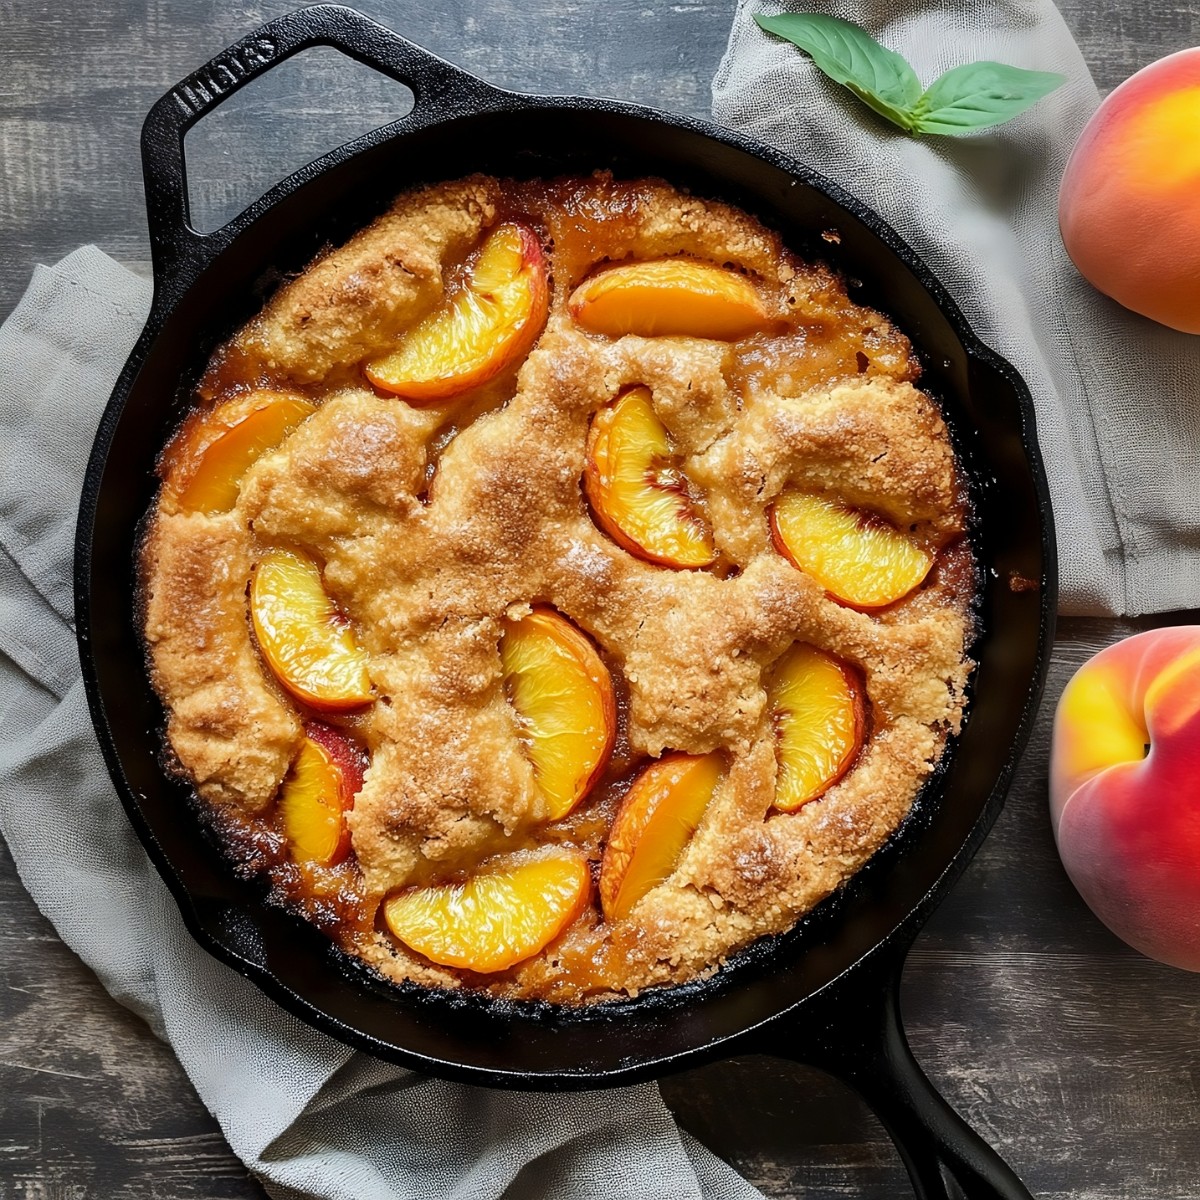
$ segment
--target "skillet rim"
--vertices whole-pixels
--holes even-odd
[[[1036,418],[1029,390],[1015,369],[974,334],[955,302],[934,275],[888,223],[861,201],[792,157],[737,133],[696,119],[607,99],[543,96],[504,91],[459,72],[472,82],[476,102],[414,122],[411,115],[352,140],[284,179],[219,230],[196,243],[205,246],[205,261],[191,263],[191,279],[166,281],[160,275],[156,245],[155,298],[151,312],[101,418],[81,497],[75,572],[77,630],[89,707],[108,770],[138,835],[170,889],[192,936],[210,953],[251,980],[287,1010],[345,1042],[385,1058],[447,1077],[494,1086],[556,1089],[620,1085],[736,1052],[739,1045],[764,1027],[775,1023],[854,976],[863,963],[906,945],[969,862],[1000,811],[1008,784],[1031,730],[1045,678],[1053,632],[1057,568],[1048,484],[1035,436]],[[982,363],[1012,392],[1020,418],[1019,436],[1038,509],[1042,563],[1037,651],[1013,740],[970,829],[917,902],[895,924],[889,933],[822,987],[760,1021],[677,1053],[597,1070],[545,1072],[486,1068],[435,1058],[385,1042],[332,1016],[295,993],[264,965],[250,959],[215,936],[196,910],[195,899],[158,841],[125,776],[110,728],[90,640],[94,525],[106,461],[120,417],[164,325],[205,272],[277,205],[312,181],[367,150],[402,140],[409,133],[487,112],[510,115],[533,109],[606,113],[688,131],[750,155],[804,183],[861,222],[911,274],[950,325],[969,362]],[[700,167],[701,172],[714,177],[713,167]],[[682,997],[687,984],[670,992]]]

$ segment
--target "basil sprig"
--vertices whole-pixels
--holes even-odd
[[[882,46],[857,24],[831,16],[813,13],[789,13],[776,16],[755,16],[756,23],[765,31],[790,41],[811,57],[815,65],[831,79],[849,89],[875,111],[910,134],[962,134],[999,124],[1011,119],[1067,81],[1062,74],[1032,71],[996,62],[982,61],[951,68],[925,90],[912,67],[902,55]]]

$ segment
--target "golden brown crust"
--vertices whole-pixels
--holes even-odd
[[[832,272],[799,263],[771,233],[735,209],[685,196],[657,180],[621,184],[602,176],[532,186],[475,178],[402,197],[391,212],[284,288],[216,360],[205,395],[246,382],[301,388],[320,411],[246,474],[236,510],[219,518],[160,513],[147,546],[147,635],[176,753],[205,797],[236,800],[251,812],[267,807],[302,734],[296,710],[267,684],[246,628],[244,586],[254,560],[273,543],[306,549],[323,564],[326,585],[367,648],[377,700],[355,723],[373,758],[350,821],[369,906],[394,888],[459,872],[492,855],[570,836],[585,824],[550,825],[503,690],[498,646],[504,618],[537,603],[552,605],[595,638],[623,693],[622,767],[673,750],[725,753],[729,770],[674,874],[611,928],[592,909],[540,955],[484,981],[431,965],[380,932],[347,938],[355,951],[391,978],[574,1001],[694,978],[758,935],[783,930],[860,867],[898,825],[959,722],[968,675],[970,569],[953,569],[965,521],[963,489],[946,429],[934,404],[911,384],[918,372],[905,338],[879,314],[854,306]],[[456,403],[421,409],[375,394],[361,381],[361,365],[439,299],[443,280],[489,225],[512,211],[535,223],[552,245],[553,292],[547,327],[523,366]],[[623,388],[645,383],[703,498],[721,556],[720,570],[669,570],[630,556],[596,527],[579,487],[590,416]],[[734,344],[683,338],[596,337],[573,324],[564,297],[600,260],[677,254],[737,265],[755,280],[780,327]],[[944,553],[924,588],[876,616],[843,607],[772,548],[766,509],[788,483],[826,491],[883,513]],[[775,744],[764,684],[773,663],[798,639],[828,650],[863,670],[874,731],[853,769],[821,799],[789,814],[773,812]],[[595,829],[579,842],[595,857],[616,782],[593,802]]]
[[[319,385],[370,355],[389,350],[400,331],[417,320],[441,298],[445,268],[464,256],[496,214],[497,182],[477,177],[401,197],[395,206],[340,250],[320,260],[278,292],[262,312],[231,342],[232,354],[258,361],[275,380]]]
[[[301,724],[294,710],[266,680],[247,625],[244,595],[251,566],[250,547],[239,520],[232,513],[219,517],[162,514],[157,519],[145,546],[143,558],[147,580],[144,630],[154,666],[156,684],[171,714],[168,736],[176,755],[194,780],[200,796],[217,803],[234,802],[255,813],[269,806],[301,742]]]

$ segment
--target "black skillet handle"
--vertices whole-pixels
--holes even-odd
[[[192,125],[238,89],[300,51],[318,45],[328,45],[406,85],[413,93],[413,110],[403,121],[410,121],[423,112],[446,114],[466,108],[483,109],[500,91],[350,8],[327,3],[297,10],[273,20],[220,53],[163,96],[149,112],[142,131],[142,153],[149,228],[156,285],[174,292],[187,283],[224,243],[221,232],[200,235],[190,224],[183,136]]]
[[[841,1079],[861,1095],[890,1134],[909,1173],[917,1200],[1033,1200],[1030,1193],[1007,1164],[943,1099],[914,1058],[902,1026],[899,1005],[900,978],[908,945],[898,951],[892,945],[857,966],[844,985],[836,982],[803,1006],[796,1018],[775,1021],[756,1033],[754,1050],[815,1066]]]

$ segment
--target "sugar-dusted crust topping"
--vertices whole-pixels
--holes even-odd
[[[524,185],[477,177],[404,195],[387,214],[288,284],[214,359],[200,389],[199,414],[254,387],[304,395],[317,411],[247,471],[233,511],[211,516],[180,510],[169,485],[184,434],[164,457],[165,487],[143,551],[147,642],[175,756],[245,863],[270,871],[280,894],[320,919],[350,949],[390,978],[576,1003],[702,976],[755,937],[783,930],[855,872],[899,825],[962,717],[973,584],[961,475],[938,407],[913,384],[919,371],[906,338],[878,313],[853,304],[831,270],[799,262],[774,235],[737,209],[688,196],[659,181],[619,182],[603,176]],[[375,917],[380,900],[411,884],[454,878],[499,855],[568,843],[598,862],[614,810],[638,767],[668,751],[723,752],[728,770],[675,870],[622,920],[606,924],[594,903],[541,953],[487,977],[438,966],[403,947]],[[366,745],[371,761],[350,817],[354,857],[329,873],[290,864],[271,809],[310,716],[275,683],[253,642],[245,592],[253,565],[272,546],[300,548],[322,564],[324,583],[367,652],[375,702],[338,720]],[[361,370],[433,307],[487,229],[514,213],[540,233],[552,268],[549,318],[537,344],[520,365],[453,401],[420,408],[373,390]],[[503,685],[499,646],[505,623],[537,605],[551,605],[593,638],[616,681],[620,712],[617,751],[599,786],[570,817],[550,822]],[[598,409],[632,384],[646,386],[704,503],[720,558],[713,569],[671,570],[628,554],[597,526],[581,488],[589,424]],[[566,308],[570,291],[601,262],[675,255],[735,266],[755,282],[772,318],[767,330],[733,342],[676,337],[603,337],[580,328]],[[787,485],[832,494],[881,514],[939,553],[924,585],[875,614],[840,605],[773,547],[766,511]],[[852,769],[819,799],[790,814],[773,810],[778,756],[765,679],[795,641],[811,642],[863,672],[870,733]],[[332,920],[322,898],[336,891],[349,918]]]

